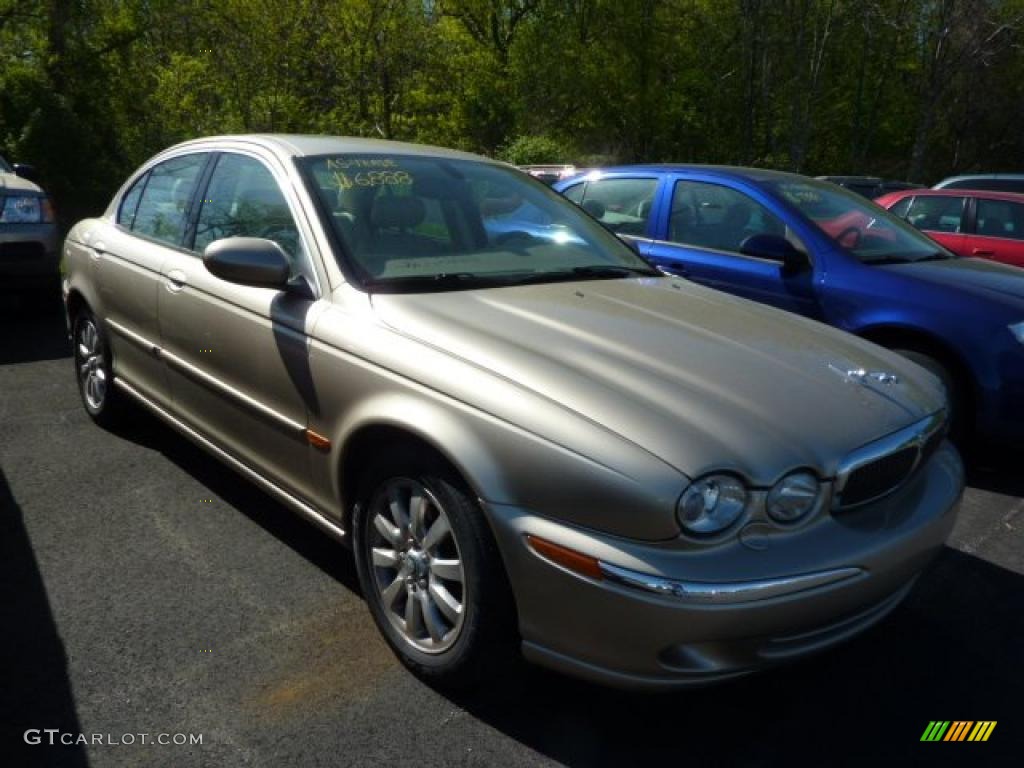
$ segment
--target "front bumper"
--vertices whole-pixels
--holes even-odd
[[[59,256],[57,226],[53,223],[19,224],[0,223],[0,275],[7,277],[38,278],[56,278],[59,273]]]
[[[730,678],[820,650],[851,637],[880,620],[900,602],[924,567],[939,552],[954,523],[963,487],[963,467],[955,450],[947,442],[897,493],[852,511],[827,514],[799,530],[733,540],[698,551],[681,549],[673,542],[639,543],[567,525],[516,507],[489,504],[488,509],[517,600],[524,653],[532,661],[595,681],[630,688],[663,688],[705,683]],[[598,559],[612,568],[598,578],[586,577],[544,558],[528,545],[526,536],[535,536]],[[648,576],[649,586],[612,576],[614,571]]]

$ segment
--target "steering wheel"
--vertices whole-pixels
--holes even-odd
[[[836,237],[836,241],[842,244],[845,238],[849,235],[855,235],[854,241],[845,247],[856,248],[861,242],[863,234],[859,227],[851,225],[842,230]]]

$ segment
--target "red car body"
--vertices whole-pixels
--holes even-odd
[[[877,198],[875,202],[909,222],[948,249],[961,256],[985,258],[1024,268],[1024,194],[966,189],[915,189],[890,193]]]

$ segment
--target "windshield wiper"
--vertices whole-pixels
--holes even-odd
[[[928,261],[944,260],[948,260],[952,257],[942,252],[936,251],[917,258],[912,258],[900,256],[888,256],[871,259],[865,259],[862,263],[869,265],[887,265],[916,263]]]
[[[905,257],[891,256],[886,256],[873,259],[866,259],[861,262],[867,265],[881,265],[904,264],[910,263],[913,261]]]
[[[465,289],[503,284],[505,280],[494,275],[480,274],[468,272],[453,272],[425,275],[408,275],[385,278],[378,278],[366,281],[362,284],[368,291],[395,292],[424,290],[428,291],[461,289]]]
[[[937,251],[922,257],[914,260],[915,263],[927,261],[950,260],[957,257],[946,253]]]
[[[573,268],[569,270],[562,270],[546,272],[537,272],[516,280],[515,284],[519,285],[535,283],[597,279],[619,279],[633,276],[654,277],[664,277],[663,273],[652,268],[621,265],[587,265]]]

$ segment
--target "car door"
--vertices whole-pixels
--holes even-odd
[[[898,204],[890,210],[898,215],[940,244],[957,254],[963,256],[971,255],[966,233],[967,203],[967,196],[945,196],[915,195],[906,206]]]
[[[116,375],[158,402],[167,403],[169,397],[163,365],[154,351],[161,343],[158,321],[158,292],[164,263],[173,254],[180,253],[191,201],[208,158],[208,153],[192,153],[174,157],[156,165],[137,179],[122,199],[114,224],[101,228],[91,239],[90,250],[102,304],[102,314],[113,358]]]
[[[1010,201],[976,197],[975,202],[974,231],[967,237],[968,243],[965,255],[986,258],[1024,268],[1024,205]]]
[[[159,292],[159,319],[175,410],[185,422],[253,469],[295,493],[308,498],[310,481],[308,412],[318,410],[317,393],[309,369],[309,334],[326,302],[318,300],[318,280],[308,245],[312,238],[295,214],[300,206],[285,191],[283,171],[274,172],[268,158],[234,152],[218,154],[197,207],[189,251],[176,253],[163,264],[163,286]],[[294,289],[286,290],[237,284],[217,278],[206,269],[200,257],[207,244],[232,236],[261,237],[278,242],[291,259]]]
[[[811,317],[820,317],[820,311],[814,284],[814,265],[809,263],[807,269],[795,271],[785,268],[782,263],[741,253],[741,246],[750,237],[760,234],[781,235],[806,254],[808,250],[785,222],[782,216],[737,187],[707,180],[677,179],[667,193],[655,226],[658,235],[646,252],[649,258],[665,270],[705,285]]]

